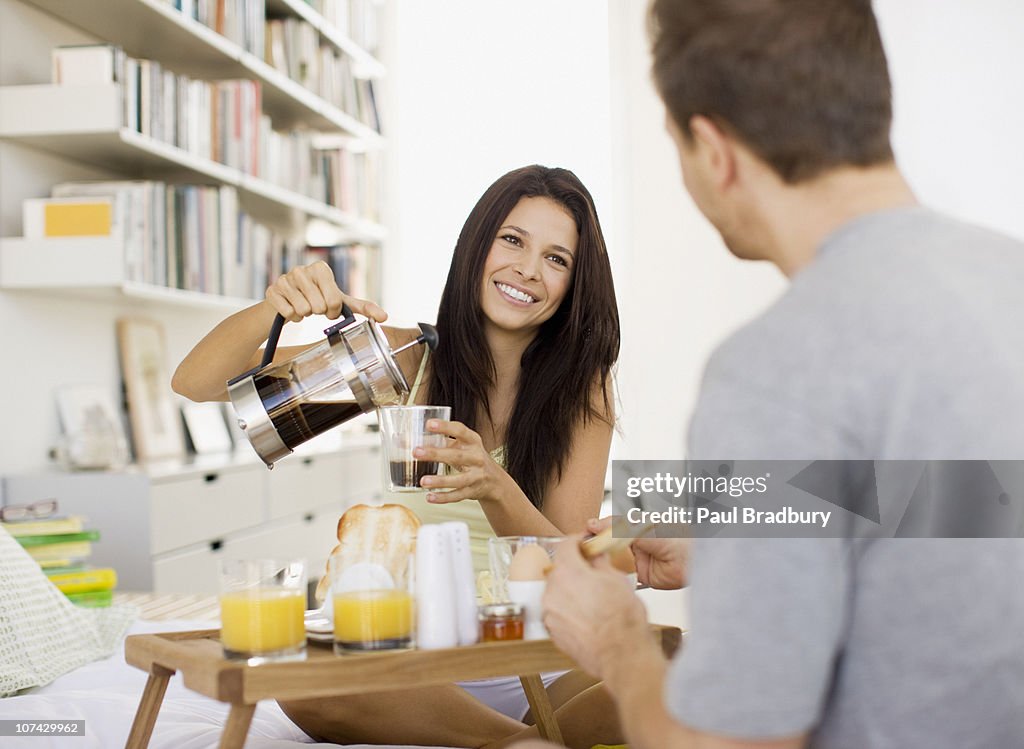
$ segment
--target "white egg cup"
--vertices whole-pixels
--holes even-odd
[[[524,640],[538,640],[547,639],[549,635],[542,621],[542,600],[546,585],[546,580],[507,580],[508,599],[523,606],[524,614]]]

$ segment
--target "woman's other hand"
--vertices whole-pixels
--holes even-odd
[[[446,476],[424,476],[420,485],[431,490],[427,497],[428,502],[441,504],[470,499],[482,501],[501,501],[514,483],[505,470],[498,465],[484,447],[480,435],[459,421],[429,420],[426,427],[432,433],[443,434],[451,438],[447,447],[417,447],[412,454],[419,460],[442,462],[451,468]],[[439,489],[451,489],[447,491],[438,492]]]
[[[318,261],[309,265],[297,267],[278,277],[266,292],[266,300],[286,321],[297,322],[313,314],[322,314],[333,320],[340,316],[343,303],[348,305],[352,311],[379,322],[387,320],[387,313],[376,303],[346,295],[338,287],[330,267],[325,261]]]

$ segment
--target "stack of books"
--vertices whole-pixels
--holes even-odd
[[[113,44],[61,46],[52,51],[53,83],[66,86],[117,84],[123,93],[122,126],[201,158],[211,160],[322,202],[328,202],[326,180],[311,172],[311,162],[318,157],[314,134],[300,129],[274,130],[270,117],[262,112],[262,88],[259,80],[196,80],[167,69],[155,61],[131,58]],[[325,76],[326,91],[310,80],[305,83],[374,129],[381,129],[372,81],[356,81],[350,74],[336,71]]]
[[[338,286],[352,296],[363,298],[380,298],[380,261],[379,248],[357,243],[346,243],[330,246],[307,246],[305,256],[305,264],[320,260],[326,262],[331,268]]]
[[[328,22],[353,41],[371,54],[377,54],[380,40],[380,15],[384,5],[378,0],[304,0],[324,17]]]
[[[92,552],[92,542],[99,540],[99,531],[85,528],[85,520],[81,515],[12,521],[0,523],[25,549],[39,564],[49,579],[75,604],[84,607],[105,607],[111,605],[113,591],[116,586],[117,579],[115,570],[111,568],[94,568],[87,564]]]
[[[263,27],[265,12],[265,0],[162,0],[187,16],[203,24],[237,44],[247,51],[262,57]]]
[[[83,236],[101,232],[122,242],[124,249],[124,278],[129,281],[247,299],[260,298],[277,276],[301,261],[301,239],[290,239],[257,222],[240,209],[237,191],[230,186],[174,185],[156,181],[135,180],[129,181],[69,182],[53,186],[52,198],[25,200],[26,236]],[[87,215],[88,208],[99,217]]]
[[[375,130],[381,132],[380,117],[373,80],[355,74],[350,57],[328,44],[321,44],[317,30],[307,22],[295,18],[269,19],[266,25],[265,61],[280,72]]]

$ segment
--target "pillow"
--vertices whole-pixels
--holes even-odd
[[[135,608],[121,606],[99,609],[88,609],[75,606],[50,582],[36,562],[6,530],[0,527],[0,697],[6,697],[28,688],[43,685],[84,664],[109,656],[117,649],[126,630],[136,616]]]

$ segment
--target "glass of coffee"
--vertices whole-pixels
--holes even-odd
[[[452,410],[447,406],[388,406],[378,409],[384,459],[386,465],[388,490],[394,492],[422,492],[427,490],[420,486],[420,480],[426,475],[442,475],[444,463],[417,459],[412,453],[416,447],[429,447],[442,448],[448,445],[448,437],[444,434],[429,432],[426,425],[430,419],[450,420]]]

